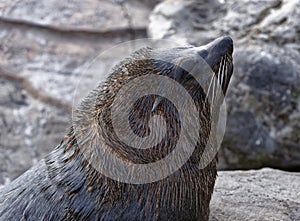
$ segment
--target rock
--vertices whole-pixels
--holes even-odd
[[[21,1],[14,2],[8,1],[2,1],[0,7],[0,15],[2,20],[14,22],[14,21],[26,23],[31,23],[36,25],[50,27],[54,29],[65,31],[97,32],[102,33],[113,31],[117,31],[121,29],[127,29],[131,28],[136,29],[142,29],[146,27],[150,10],[153,5],[153,1],[147,4],[138,2],[140,1],[109,0],[111,1],[103,0],[71,1],[62,1],[58,0],[44,1],[30,0],[25,2]],[[128,16],[130,16],[131,23],[129,28],[128,20]]]
[[[210,221],[223,220],[239,221],[242,220],[258,220],[267,221],[280,220],[293,221],[300,220],[300,173],[292,173],[266,168],[261,170],[239,171],[228,171],[218,172],[218,177],[216,183],[215,188],[210,206]]]
[[[83,85],[87,85],[87,90],[91,89],[90,83],[95,87],[95,79],[90,76],[81,77],[85,69],[94,58],[104,51],[114,46],[119,43],[137,38],[142,38],[146,36],[146,32],[147,18],[150,12],[151,7],[138,1],[91,1],[87,2],[73,1],[69,3],[60,1],[49,1],[45,2],[30,0],[32,1],[20,2],[2,1],[0,8],[0,24],[1,32],[0,39],[2,43],[0,52],[1,58],[0,65],[10,71],[27,78],[39,90],[71,104],[73,101],[73,95],[80,78],[84,81]],[[111,63],[110,59],[107,63]]]
[[[59,144],[65,133],[67,132],[70,115],[64,111],[34,99],[24,91],[23,85],[18,82],[6,79],[0,76],[0,142],[0,184],[6,184],[20,175]]]
[[[300,88],[299,67],[294,63],[297,59],[294,60],[288,55],[289,51],[284,49],[276,48],[266,45],[260,46],[250,46],[237,49],[235,55],[235,78],[231,85],[227,100],[229,115],[227,122],[227,131],[224,138],[223,145],[220,152],[225,160],[224,164],[231,168],[257,168],[266,166],[293,170],[299,168],[300,160],[300,110],[298,106],[300,95]],[[235,160],[233,156],[238,157]]]
[[[261,1],[253,0],[244,2],[236,0],[218,1],[173,0],[163,2],[155,7],[151,15],[148,29],[149,37],[169,39],[186,44],[201,45],[219,36],[230,35],[235,41],[234,62],[234,72],[232,81],[226,98],[228,114],[226,131],[219,157],[220,158],[219,169],[240,169],[268,167],[280,168],[290,170],[300,170],[300,63],[300,38],[299,34],[300,1],[265,0]]]

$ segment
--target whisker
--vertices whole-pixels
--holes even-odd
[[[213,102],[217,101],[218,91],[219,86],[218,88],[219,80],[216,76],[215,80],[214,89],[215,93]]]
[[[206,96],[205,101],[207,101],[208,97],[211,92],[210,93],[212,83],[213,83],[214,78],[214,74],[210,82]]]
[[[219,73],[220,72],[219,80],[220,84],[220,88],[222,85],[222,83],[224,79],[224,69],[225,59],[223,56],[220,63]]]
[[[223,59],[222,57],[220,64],[218,72],[218,76],[220,84],[221,86],[222,84],[222,80],[223,76],[222,75],[222,63]]]
[[[224,81],[222,83],[222,87],[225,91],[225,85],[228,79],[228,60],[225,64],[224,73]],[[227,61],[227,57],[226,55],[226,59]],[[225,92],[224,90],[223,93]]]
[[[220,64],[219,71],[218,71],[219,87],[218,86],[217,91],[219,96],[219,91],[221,87],[222,90],[222,87],[224,80],[225,75],[224,77],[224,71],[225,57],[222,57]]]

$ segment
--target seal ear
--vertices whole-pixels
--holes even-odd
[[[162,99],[162,97],[156,97],[151,110],[151,113],[155,112],[155,111],[160,103],[161,103]]]

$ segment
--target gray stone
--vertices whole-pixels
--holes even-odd
[[[289,221],[293,221],[300,220],[300,173],[292,173],[266,168],[261,170],[239,171],[227,171],[219,172],[210,206],[210,221],[225,220],[238,221],[242,220],[249,221],[255,220],[266,221],[282,220]]]
[[[237,48],[235,55],[235,76],[230,88],[227,101],[229,114],[227,121],[227,130],[223,142],[223,146],[220,151],[221,155],[225,160],[224,164],[228,167],[233,168],[256,168],[266,166],[288,169],[296,169],[300,163],[300,123],[300,109],[298,108],[300,85],[299,68],[288,54],[289,50],[284,50],[266,45],[250,47]],[[234,159],[233,154],[238,158]]]
[[[68,127],[68,123],[70,118],[69,114],[64,111],[34,99],[24,91],[22,84],[4,78],[0,76],[0,150],[0,185],[7,183],[21,174],[28,169],[40,159],[57,146],[67,131]]]
[[[117,31],[121,29],[135,28],[145,28],[147,24],[148,15],[150,12],[151,4],[143,4],[138,1],[108,0],[97,0],[75,1],[63,1],[57,0],[45,1],[30,0],[26,1],[2,1],[0,7],[0,15],[2,20],[14,22],[32,23],[36,25],[49,27],[54,29],[66,31],[98,32],[101,33],[112,31]],[[128,27],[128,16],[130,16],[132,27]]]
[[[227,126],[223,143],[219,156],[219,169],[252,168],[258,168],[266,166],[294,170],[300,170],[300,50],[299,46],[300,40],[299,32],[300,6],[300,1],[262,0],[240,1],[236,0],[218,1],[173,0],[163,2],[155,7],[151,15],[148,29],[149,37],[169,39],[186,44],[201,45],[219,36],[230,35],[235,41],[234,62],[234,73],[226,99],[228,111]]]

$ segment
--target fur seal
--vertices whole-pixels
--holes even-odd
[[[216,166],[217,156],[203,169],[199,169],[198,164],[209,135],[210,127],[209,109],[207,105],[206,94],[192,76],[188,72],[175,65],[178,59],[185,58],[187,54],[193,53],[205,60],[213,71],[225,95],[233,69],[232,57],[233,47],[233,40],[229,37],[221,37],[203,47],[184,47],[158,50],[149,48],[139,50],[115,67],[110,76],[95,90],[86,98],[76,112],[77,118],[69,132],[55,149],[36,165],[8,185],[0,189],[0,220],[26,220],[30,221],[43,220],[57,221],[62,220],[209,220],[209,205],[217,173]],[[153,148],[136,150],[120,141],[114,131],[111,119],[111,105],[116,95],[122,86],[136,77],[147,74],[164,75],[180,83],[190,94],[199,110],[199,122],[200,126],[199,139],[191,156],[182,167],[162,180],[143,184],[132,184],[118,181],[105,176],[94,168],[87,156],[97,161],[104,161],[97,155],[98,139],[102,139],[105,145],[113,154],[134,164],[147,164],[164,158],[173,151],[175,145],[180,136],[180,117],[176,108],[169,100],[154,95],[144,96],[135,103],[130,114],[129,121],[133,132],[141,137],[147,136],[150,130],[148,126],[149,118],[154,115],[163,115],[166,120],[166,133],[163,139]],[[164,62],[164,59],[150,59],[154,56],[169,57],[169,62]]]

